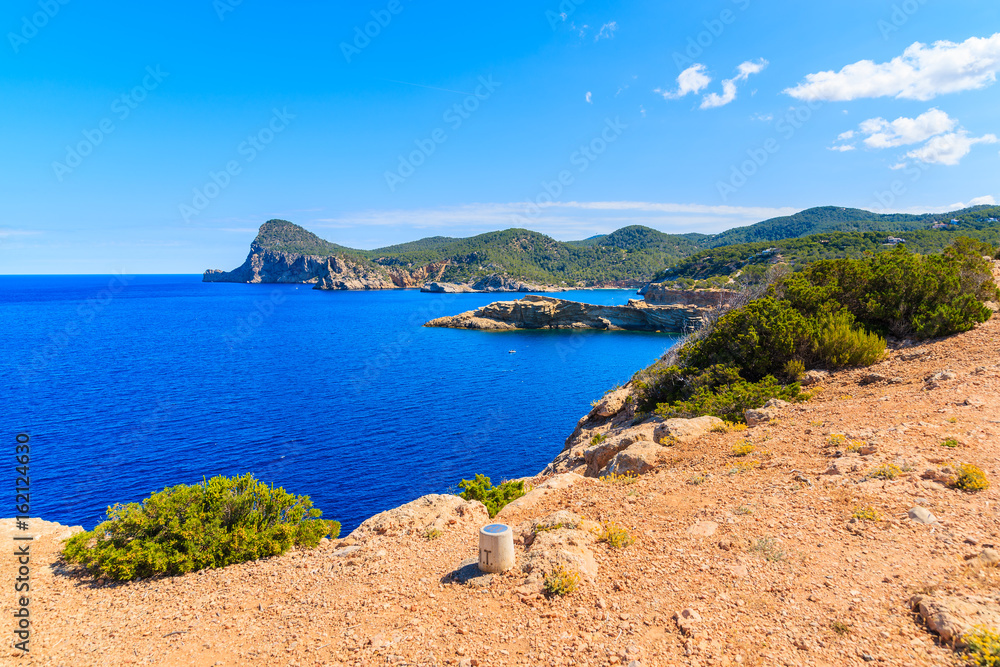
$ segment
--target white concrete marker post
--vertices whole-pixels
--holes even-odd
[[[490,573],[500,573],[505,572],[513,568],[515,564],[515,557],[512,528],[503,524],[490,524],[480,529],[479,546],[479,570]]]

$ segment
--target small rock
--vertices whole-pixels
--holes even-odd
[[[991,548],[985,548],[980,554],[975,557],[976,562],[983,567],[995,567],[1000,566],[1000,552],[997,551]]]
[[[983,398],[979,396],[971,396],[966,398],[963,404],[967,406],[979,407],[983,406],[985,402]]]
[[[683,634],[689,636],[693,635],[702,619],[698,612],[690,608],[687,608],[674,614],[674,619]]]
[[[811,370],[804,373],[800,381],[802,386],[809,386],[826,380],[830,377],[828,371]]]
[[[718,528],[718,524],[716,522],[708,521],[700,521],[687,528],[687,534],[693,537],[709,537],[715,534]]]
[[[871,372],[863,375],[858,384],[865,385],[887,381],[888,379],[886,376],[878,373]]]
[[[945,369],[946,370],[939,371],[925,378],[925,382],[932,383],[938,383],[938,382],[954,380],[958,377],[957,373],[953,370]]]
[[[937,521],[936,517],[928,510],[919,506],[915,506],[908,511],[908,517],[915,522],[922,524],[930,524]]]

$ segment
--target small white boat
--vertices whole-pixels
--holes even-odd
[[[509,350],[508,353],[511,354],[515,354],[516,352],[516,350]]]

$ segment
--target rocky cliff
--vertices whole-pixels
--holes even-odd
[[[647,303],[654,305],[691,305],[707,307],[723,307],[729,305],[740,293],[733,290],[717,289],[694,289],[688,290],[672,289],[661,283],[652,283],[640,291]]]
[[[508,276],[494,274],[470,283],[429,282],[422,286],[421,291],[435,293],[486,293],[519,292],[523,293],[534,292],[551,292],[566,291],[566,288],[544,285],[533,284],[514,279]]]
[[[526,329],[583,329],[682,332],[700,327],[710,309],[694,306],[651,306],[641,301],[631,300],[627,306],[599,306],[548,297],[532,295],[516,301],[496,302],[476,310],[428,321],[424,326],[499,331]]]

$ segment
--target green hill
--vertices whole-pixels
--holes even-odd
[[[272,220],[262,225],[253,246],[295,254],[349,256],[366,265],[396,266],[411,269],[434,263],[449,263],[440,279],[451,282],[467,282],[495,273],[525,281],[566,286],[581,285],[636,284],[656,279],[719,280],[738,271],[751,274],[764,272],[769,264],[780,260],[799,267],[815,260],[834,257],[860,257],[863,253],[885,251],[888,235],[904,236],[910,249],[921,252],[935,252],[946,246],[957,232],[995,244],[1000,242],[1000,206],[980,206],[940,215],[882,215],[856,209],[823,206],[714,235],[693,234],[674,235],[637,225],[580,241],[560,242],[543,234],[524,229],[494,231],[467,238],[431,237],[369,251],[349,248],[326,241],[299,226],[285,220]],[[944,230],[931,230],[932,223],[958,221]]]

